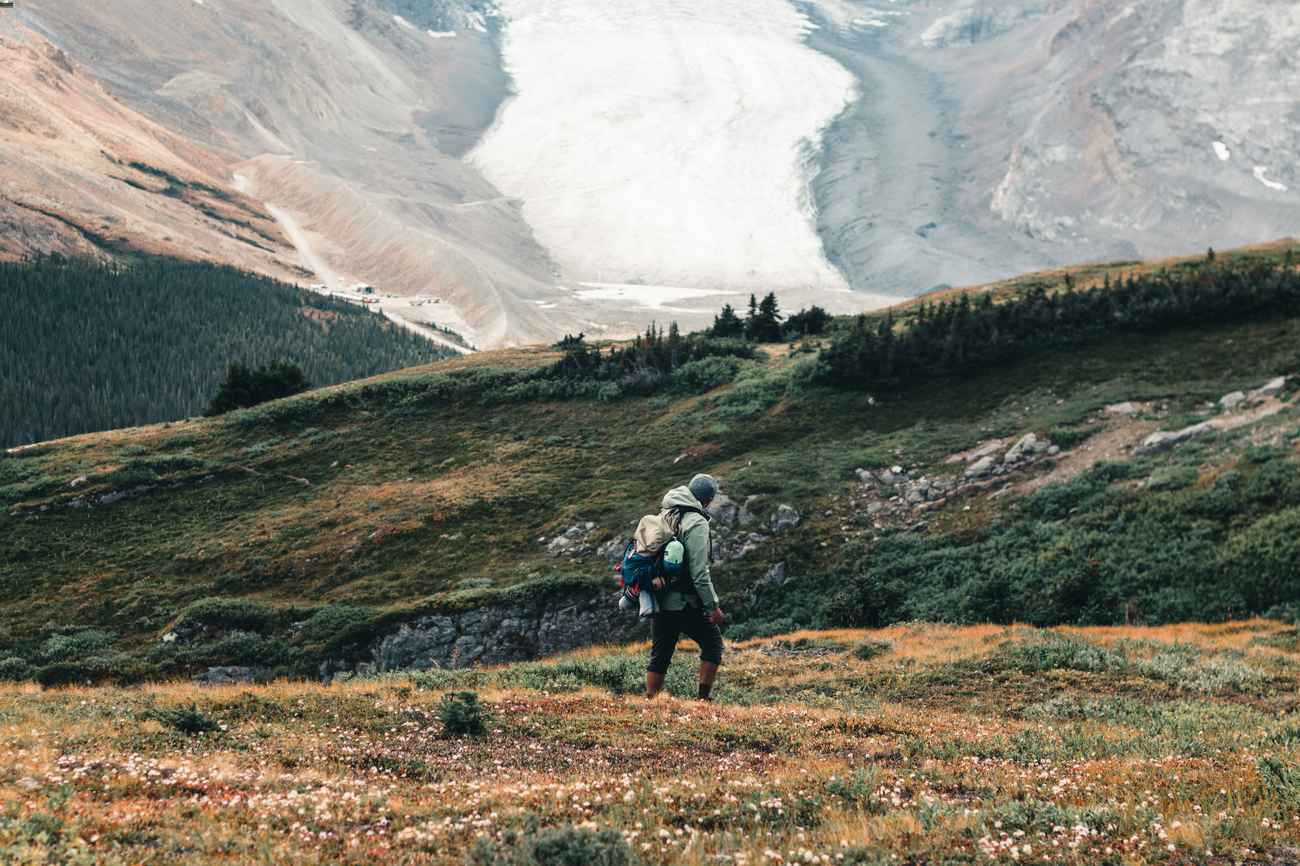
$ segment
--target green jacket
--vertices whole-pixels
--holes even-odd
[[[709,520],[697,513],[689,512],[682,515],[678,538],[685,548],[693,589],[684,591],[668,588],[658,593],[657,598],[664,611],[680,611],[688,606],[697,607],[703,604],[704,609],[710,611],[718,606],[718,598],[711,579],[710,534]],[[704,510],[702,506],[686,485],[668,491],[663,500],[661,507],[665,510],[683,506]]]

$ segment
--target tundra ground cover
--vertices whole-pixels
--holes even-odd
[[[354,681],[329,687],[297,682],[205,689],[182,683],[133,689],[0,690],[0,861],[20,863],[506,863],[510,864],[1049,863],[1295,863],[1300,832],[1300,668],[1293,627],[1259,620],[1225,625],[1053,630],[905,625],[879,631],[804,633],[732,646],[714,705],[670,698],[651,704],[634,695],[643,648],[596,650],[529,665]],[[483,738],[447,736],[444,695],[477,689],[490,733]],[[692,666],[676,665],[669,689],[687,694]]]

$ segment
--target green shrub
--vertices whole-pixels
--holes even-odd
[[[1125,665],[1123,657],[1109,650],[1081,639],[1052,633],[1047,633],[1030,640],[1010,642],[1000,645],[995,655],[997,659],[1024,673],[1036,673],[1059,669],[1098,672],[1114,669]]]
[[[186,622],[217,628],[256,632],[260,632],[268,628],[276,618],[275,611],[267,605],[247,599],[237,598],[205,598],[192,603],[182,610],[180,620]]]
[[[741,365],[739,359],[732,357],[718,357],[714,356],[689,362],[677,368],[672,375],[673,387],[689,392],[701,392],[708,391],[731,381],[736,377]]]
[[[123,685],[140,682],[158,673],[157,669],[138,660],[121,653],[93,656],[75,661],[63,661],[45,665],[36,670],[35,680],[46,688],[80,685],[92,685],[112,683]]]
[[[326,653],[336,652],[348,646],[365,642],[374,636],[378,615],[371,607],[335,604],[320,609],[305,621],[299,633],[301,639],[309,649]]]
[[[1190,487],[1195,484],[1198,478],[1198,471],[1193,467],[1175,465],[1158,468],[1145,483],[1148,489],[1158,491],[1165,491],[1178,490]]]
[[[1280,811],[1291,812],[1300,807],[1300,768],[1290,766],[1275,756],[1265,756],[1257,760],[1257,770],[1261,779],[1261,784],[1266,798],[1277,803]]]
[[[624,655],[612,655],[592,658],[585,658],[568,661],[515,666],[501,673],[501,684],[551,692],[573,691],[586,686],[605,689],[616,695],[640,693],[644,688],[644,661]]]
[[[892,645],[888,642],[869,640],[865,640],[857,645],[852,652],[857,659],[864,660],[869,660],[887,653],[892,649]]]
[[[567,826],[538,831],[509,831],[499,843],[482,837],[477,841],[468,858],[468,863],[474,866],[632,866],[638,861],[622,834],[612,829],[597,830]]]
[[[1048,437],[1051,442],[1066,450],[1076,447],[1100,431],[1100,427],[1055,427],[1048,430]]]
[[[463,691],[445,694],[440,702],[437,714],[439,721],[444,725],[444,737],[481,737],[486,735],[490,718],[480,702],[477,693],[470,691]]]
[[[67,661],[95,654],[111,646],[117,638],[114,634],[94,629],[87,629],[69,634],[57,634],[46,639],[40,647],[39,656],[43,662],[50,663]]]
[[[190,736],[219,730],[220,726],[218,722],[199,711],[196,705],[192,703],[188,706],[152,710],[147,713],[147,717],[157,721],[166,727]]]
[[[34,667],[25,659],[17,657],[0,658],[0,682],[20,682],[32,679],[35,672]]]

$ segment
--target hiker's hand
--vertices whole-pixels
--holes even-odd
[[[715,607],[714,610],[707,615],[707,621],[712,624],[721,626],[725,621],[725,615],[720,607]]]
[[[662,578],[655,578],[652,582],[652,586],[655,591],[662,591],[666,585],[666,581]]]

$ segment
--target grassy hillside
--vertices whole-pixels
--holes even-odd
[[[0,447],[89,432],[199,415],[215,394],[229,364],[241,361],[255,367],[278,360],[298,365],[316,385],[332,384],[449,356],[449,352],[388,322],[380,315],[269,279],[222,266],[136,255],[125,265],[57,258],[0,264],[0,406]]]
[[[70,689],[0,688],[0,861],[22,863],[508,864],[515,866],[718,864],[1213,863],[1295,863],[1300,832],[1300,671],[1296,630],[1256,621],[1217,626],[1064,630],[906,625],[882,631],[809,633],[735,647],[714,704],[635,698],[644,647],[600,651],[492,670],[419,674],[323,686],[299,683],[234,688]],[[478,688],[486,737],[463,736],[467,713],[445,714],[448,689]],[[688,693],[690,671],[678,665],[669,688]]]
[[[643,398],[550,376],[560,353],[541,349],[488,353],[329,388],[224,417],[84,436],[18,451],[1,458],[0,651],[19,671],[93,656],[102,669],[129,668],[133,676],[185,673],[208,664],[256,663],[307,674],[323,657],[364,643],[418,613],[477,604],[510,587],[608,581],[611,571],[599,548],[618,539],[672,487],[700,471],[713,472],[756,522],[724,530],[728,558],[714,570],[738,637],[808,627],[875,626],[903,620],[1108,624],[1293,614],[1300,587],[1300,479],[1294,383],[1228,411],[1218,399],[1300,371],[1300,309],[1284,309],[1229,323],[1211,322],[1095,338],[963,374],[871,393],[818,386],[816,345],[766,345],[756,358],[710,358],[685,366]],[[254,634],[200,654],[172,652],[158,642],[185,608],[213,597],[243,599],[256,608]],[[955,456],[987,445],[1000,454],[1029,432],[1062,451],[966,482],[970,461]],[[1204,422],[1211,425],[1179,446],[1139,453],[1145,436]],[[781,503],[801,513],[799,525],[777,533],[764,528]],[[909,503],[923,479],[958,489]],[[910,477],[881,481],[896,466]]]

